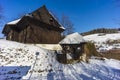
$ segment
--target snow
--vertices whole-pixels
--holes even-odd
[[[120,46],[120,43],[116,43],[118,44],[114,43],[111,45],[106,42],[108,41],[112,40],[110,41],[116,40],[120,40],[120,33],[104,34],[106,33],[100,34],[102,33],[96,33],[98,34],[93,34],[84,36],[83,38],[87,41],[93,42],[97,47],[95,48],[98,48],[98,51],[101,52],[107,51],[115,48],[117,49],[118,48],[119,50]]]
[[[85,41],[81,35],[79,33],[75,32],[75,33],[68,35],[61,41],[58,43],[63,44],[78,44],[84,42],[85,42]]]
[[[33,18],[32,14],[28,14],[24,15],[32,18]]]
[[[98,43],[102,43],[107,41],[108,40],[115,40],[120,39],[120,33],[106,34],[102,36],[99,36],[100,33],[96,33],[98,34],[93,34],[84,36],[84,39],[88,41],[93,41]]]
[[[120,62],[118,60],[110,59],[106,59],[105,62],[108,66],[113,68],[120,69]]]
[[[62,49],[62,47],[58,44],[36,44],[36,46],[46,49],[50,50],[54,50],[61,51]]]
[[[63,64],[59,63],[56,59],[56,55],[54,51],[52,50],[44,49],[40,47],[35,45],[25,44],[15,42],[4,40],[0,40],[0,76],[0,80],[120,80],[120,61],[112,59],[98,60],[94,58],[91,58],[88,63],[83,62],[71,64]]]
[[[18,23],[21,19],[17,19],[17,20],[12,21],[6,24],[10,25],[13,25]]]

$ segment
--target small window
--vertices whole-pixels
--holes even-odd
[[[50,18],[50,22],[53,22],[53,18]]]

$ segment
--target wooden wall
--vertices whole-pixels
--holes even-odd
[[[12,36],[13,30],[11,30],[6,37],[7,40],[12,40]]]
[[[11,30],[7,36],[7,40],[9,40],[25,43],[34,43],[37,44],[35,43],[40,44],[54,44],[58,43],[61,39],[61,33],[58,31],[53,30],[50,28],[49,30],[47,27],[43,26],[38,26],[31,24],[31,26],[25,26],[25,28],[19,32],[15,31],[16,30]]]
[[[58,43],[61,39],[61,33],[51,29],[51,30],[46,28],[45,26],[40,27],[38,26],[32,25],[30,29],[29,30],[31,31],[28,31],[27,36],[29,33],[29,39],[27,39],[28,41],[27,42],[31,41],[37,43],[49,44],[52,43],[50,44]],[[30,39],[32,40],[29,40]]]

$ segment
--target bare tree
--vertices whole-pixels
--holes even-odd
[[[66,35],[70,34],[74,32],[74,26],[72,22],[71,21],[68,16],[64,15],[62,15],[61,19],[61,23],[65,28],[65,32],[64,30],[63,34]]]

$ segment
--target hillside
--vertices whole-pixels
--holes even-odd
[[[108,34],[113,33],[118,33],[120,31],[119,27],[118,29],[116,29],[112,28],[114,29],[110,28],[112,29],[106,28],[97,28],[99,29],[95,29],[85,32],[84,32],[80,34],[84,36],[87,35],[99,33],[104,33]]]
[[[0,40],[0,68],[0,80],[21,80],[19,79],[26,80],[119,80],[120,78],[120,61],[112,59],[98,60],[94,57],[91,58],[89,63],[81,62],[82,63],[66,64],[61,64],[55,59],[55,55],[54,51],[43,49],[35,45],[23,44],[15,42],[4,40]]]
[[[119,40],[120,38],[120,33],[113,33],[109,34],[103,33],[95,33],[97,34],[93,34],[84,36],[84,39],[88,41],[92,41],[96,43],[104,43],[108,41],[109,40]]]
[[[109,34],[103,33],[96,33],[98,34],[93,34],[84,36],[84,39],[87,41],[89,41],[95,44],[97,51],[103,55],[104,56],[108,58],[112,58],[120,60],[120,33],[113,33]]]

